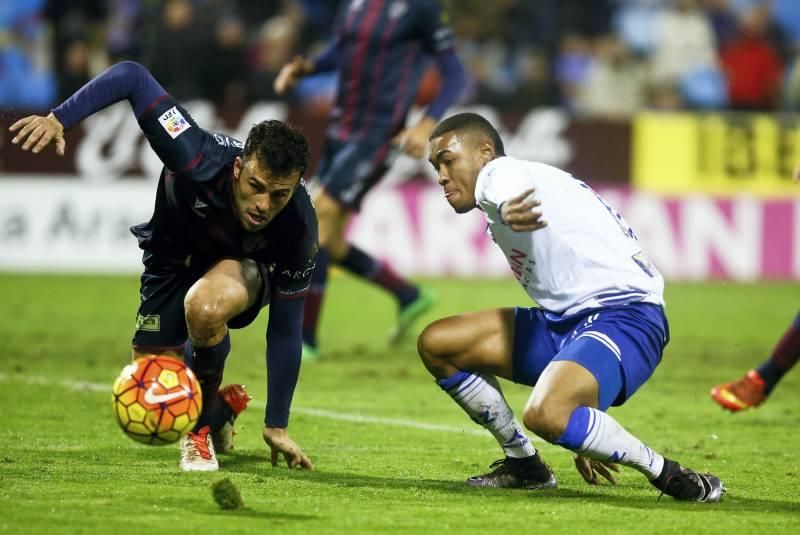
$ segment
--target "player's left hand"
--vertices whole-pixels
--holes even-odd
[[[543,228],[548,225],[542,218],[542,212],[534,209],[541,205],[541,202],[533,198],[534,189],[530,189],[523,192],[519,195],[502,203],[500,211],[501,213],[502,222],[516,232],[533,231]]]
[[[22,149],[27,151],[32,148],[34,154],[38,153],[54,140],[57,154],[64,156],[66,144],[63,134],[64,129],[62,124],[51,111],[50,115],[44,116],[33,115],[21,119],[10,126],[9,131],[14,132],[21,129],[19,133],[12,139],[12,144],[17,144],[23,141]]]
[[[286,428],[269,427],[265,427],[263,431],[263,438],[265,442],[271,449],[271,463],[273,467],[277,466],[279,453],[283,455],[289,467],[294,468],[298,467],[313,470],[313,465],[310,460],[302,451],[299,447],[289,436]]]
[[[426,116],[416,124],[408,128],[403,130],[392,139],[392,143],[400,147],[404,153],[413,158],[418,159],[424,156],[427,148],[428,138],[436,125],[436,121],[430,117]]]
[[[616,479],[611,471],[619,473],[620,469],[618,465],[614,463],[600,461],[576,454],[574,460],[576,468],[583,478],[588,484],[595,485],[600,484],[598,474],[614,485],[616,485]]]

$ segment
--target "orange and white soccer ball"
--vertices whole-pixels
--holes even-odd
[[[194,427],[202,409],[202,397],[199,383],[194,374],[181,360],[166,356],[154,356],[137,359],[130,364],[124,367],[113,386],[112,404],[117,422],[125,433],[134,440],[147,444],[159,445],[173,443],[177,441]]]

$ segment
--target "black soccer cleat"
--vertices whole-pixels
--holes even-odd
[[[727,489],[718,477],[708,473],[699,473],[682,466],[678,463],[665,458],[662,473],[655,479],[650,482],[664,494],[668,495],[677,500],[704,502],[720,502]]]
[[[541,459],[537,453],[530,457],[518,459],[509,457],[497,460],[490,465],[491,471],[487,473],[470,477],[466,481],[467,485],[473,487],[502,488],[516,488],[532,490],[557,488],[557,481],[552,471]]]

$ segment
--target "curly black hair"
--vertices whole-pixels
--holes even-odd
[[[277,176],[287,176],[295,173],[304,174],[309,162],[309,145],[304,135],[297,129],[287,124],[277,120],[266,120],[253,125],[247,137],[244,147],[244,159],[246,160],[253,156],[257,158],[259,165],[268,169]]]
[[[494,126],[482,116],[475,113],[460,113],[449,117],[444,120],[437,125],[429,136],[429,140],[439,137],[449,132],[467,132],[478,133],[489,139],[495,147],[495,153],[500,157],[505,155],[503,142]]]

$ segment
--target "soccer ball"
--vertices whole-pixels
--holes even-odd
[[[174,443],[195,426],[202,408],[202,399],[200,386],[193,372],[180,360],[166,356],[155,356],[136,359],[123,369],[113,385],[112,405],[118,424],[129,437],[139,442],[156,445]]]

